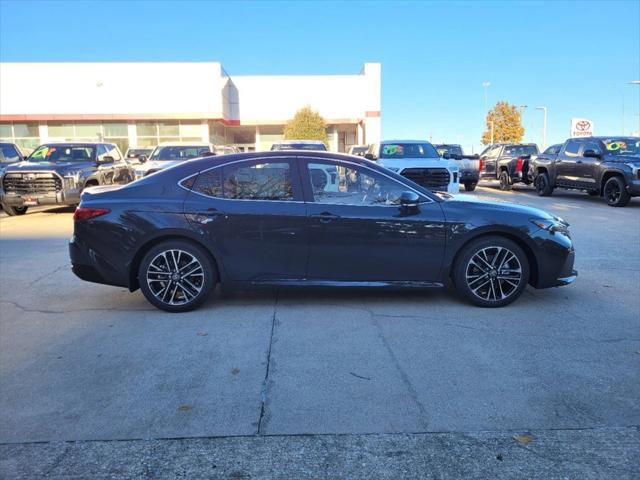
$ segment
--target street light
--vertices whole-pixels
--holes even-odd
[[[546,147],[547,137],[547,107],[541,106],[535,108],[543,111],[543,140],[542,145],[543,151]]]

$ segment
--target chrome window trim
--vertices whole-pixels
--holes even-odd
[[[200,193],[183,185],[183,182],[191,178],[210,171],[216,169],[242,162],[251,162],[259,160],[282,159],[287,159],[292,158],[287,156],[283,157],[274,157],[268,156],[237,160],[210,167],[194,173],[183,178],[177,182],[178,186],[189,192],[211,199],[233,201],[249,201],[253,202],[257,201],[290,203],[311,203],[319,205],[341,205],[339,204],[329,204],[317,202],[310,202],[291,200],[273,200],[251,199],[229,199],[221,197],[216,197]],[[316,160],[345,163],[357,167],[363,167],[377,174],[384,176],[393,181],[402,185],[408,189],[416,193],[427,200],[419,204],[433,203],[437,201],[426,196],[421,192],[401,181],[384,173],[374,169],[364,164],[352,162],[348,160],[339,160],[323,157],[296,156],[295,158],[310,160]],[[358,205],[346,204],[342,206],[377,207],[384,206],[389,207],[398,208],[398,205]]]

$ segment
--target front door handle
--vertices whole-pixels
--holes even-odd
[[[321,221],[319,222],[325,224],[332,222],[335,219],[341,218],[339,217],[341,216],[333,214],[329,212],[323,212],[319,214],[312,215],[311,218],[317,218]]]
[[[211,222],[219,217],[226,216],[226,214],[214,208],[210,208],[204,211],[199,211],[193,214],[189,214],[188,217],[193,221],[204,225]]]

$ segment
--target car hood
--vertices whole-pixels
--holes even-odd
[[[447,168],[453,171],[459,170],[458,166],[451,161],[440,158],[407,158],[395,159],[386,158],[382,159],[379,159],[376,163],[387,168],[400,170],[407,168]]]
[[[466,203],[469,208],[475,211],[482,210],[488,212],[504,212],[520,214],[531,219],[543,219],[561,221],[563,220],[541,209],[520,204],[495,200],[489,200],[481,199],[475,196],[462,194],[456,195],[438,195],[444,199],[443,206],[446,209],[448,205],[452,207],[464,207]]]
[[[7,173],[11,172],[30,171],[49,171],[64,175],[71,172],[76,172],[88,168],[97,166],[94,161],[80,162],[48,162],[24,161],[22,162],[14,163],[8,166],[5,171]]]

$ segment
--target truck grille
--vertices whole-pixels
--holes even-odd
[[[431,189],[442,190],[446,191],[450,179],[450,175],[447,169],[443,168],[409,168],[404,170],[400,173],[405,177],[422,186]]]
[[[56,175],[52,173],[37,173],[21,172],[19,173],[7,173],[3,179],[3,188],[6,193],[12,193],[20,195],[35,194],[44,194],[58,192],[62,189],[62,180]]]

